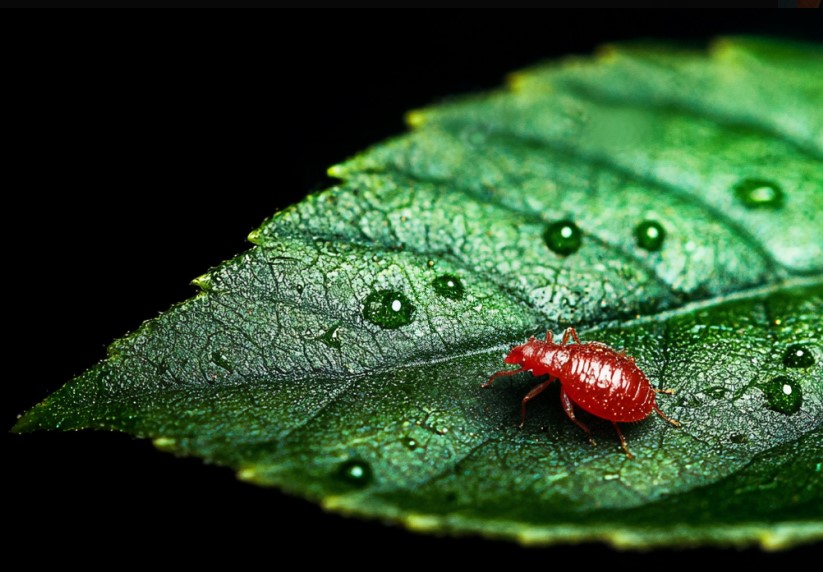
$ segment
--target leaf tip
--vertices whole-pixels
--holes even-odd
[[[259,228],[251,231],[247,236],[247,241],[255,245],[260,245],[261,241],[261,237],[262,233]],[[200,278],[194,279],[199,280]]]
[[[609,64],[613,64],[618,60],[619,54],[619,49],[617,45],[613,44],[604,44],[597,47],[595,51],[595,56],[600,63]]]
[[[505,77],[506,84],[510,90],[517,92],[518,91],[522,91],[528,83],[528,78],[529,74],[524,71],[518,71],[509,74]]]
[[[332,166],[327,169],[327,175],[333,178],[342,179],[345,177],[346,171],[343,165],[337,164]]]
[[[427,115],[425,111],[417,109],[407,112],[405,116],[405,121],[408,126],[413,129],[422,127],[426,123],[427,119]]]
[[[38,411],[43,405],[42,403],[29,410],[18,415],[15,423],[11,428],[9,433],[18,434],[30,433],[40,429],[44,429],[38,418]]]
[[[757,535],[757,540],[762,550],[772,552],[785,550],[798,545],[816,541],[823,537],[823,524],[818,523],[795,523],[791,525],[784,524],[761,529]]]
[[[241,467],[236,473],[236,476],[238,480],[249,482],[256,483],[259,475],[258,471],[255,467],[251,466]]]
[[[159,437],[152,440],[153,445],[158,449],[164,451],[170,451],[174,449],[177,443],[176,439],[168,437]]]
[[[197,287],[203,291],[208,291],[211,287],[211,276],[207,273],[192,279],[191,284]],[[249,237],[249,241],[252,242],[250,238]]]
[[[429,515],[412,513],[405,518],[405,525],[411,530],[422,532],[436,532],[441,526],[440,519]]]

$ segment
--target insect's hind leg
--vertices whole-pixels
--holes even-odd
[[[679,421],[672,419],[668,417],[660,410],[656,404],[654,403],[653,408],[658,415],[663,419],[675,427],[679,427],[682,425]]]
[[[556,379],[551,378],[535,387],[521,400],[521,421],[519,427],[523,428],[526,416],[526,405],[529,401],[537,396],[550,386]]]
[[[653,404],[653,408],[658,415],[663,419],[669,423],[676,427],[680,427],[682,425],[679,421],[672,419],[668,417],[660,410],[656,404]],[[661,394],[670,395],[674,394],[674,390],[670,389],[657,389],[653,388],[654,394]]]
[[[627,443],[620,430],[616,422],[612,421],[613,426],[620,440],[622,447],[626,454],[630,459],[634,459],[634,455],[630,452],[628,448]]]
[[[577,419],[574,413],[574,404],[565,392],[561,386],[560,398],[563,408],[570,420],[583,430],[587,435],[589,440],[592,445],[596,444],[591,435],[591,432],[587,425]]]

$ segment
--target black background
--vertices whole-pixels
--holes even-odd
[[[276,15],[249,21],[178,18],[150,24],[124,21],[30,23],[5,43],[3,138],[8,146],[3,161],[6,329],[1,427],[10,428],[18,414],[103,357],[106,344],[195,292],[189,280],[247,247],[245,236],[275,211],[328,184],[325,167],[404,129],[403,112],[457,94],[499,86],[505,73],[546,58],[589,51],[606,41],[652,36],[698,42],[722,33],[769,33],[814,40],[820,20],[781,19],[772,12],[742,16],[675,15],[647,22],[644,15],[542,13],[496,17],[480,26],[473,15],[436,13],[417,15],[388,13],[375,21],[341,14],[294,19]],[[308,565],[355,563],[384,565],[493,564],[516,567],[641,565],[655,570],[675,563],[690,567],[720,558],[768,566],[810,556],[819,546],[765,557],[755,550],[620,553],[599,545],[526,550],[504,542],[419,536],[398,528],[326,514],[313,504],[236,481],[232,471],[159,452],[148,443],[120,434],[94,432],[11,435],[2,432],[5,485],[3,520],[13,528],[4,539],[8,550],[37,562],[104,562],[113,550],[118,561],[153,560],[163,563],[228,560],[247,565],[256,556],[274,568],[284,556],[298,556]],[[389,551],[389,561],[377,561],[375,547]],[[38,549],[22,548],[22,538],[33,540]]]

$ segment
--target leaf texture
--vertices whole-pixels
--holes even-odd
[[[780,548],[823,537],[823,328],[820,317],[823,306],[823,115],[823,60],[819,47],[748,38],[718,40],[708,54],[652,45],[609,47],[598,56],[551,63],[511,76],[510,88],[410,113],[411,133],[379,145],[329,171],[342,182],[277,214],[248,237],[255,247],[196,280],[200,293],[111,345],[109,358],[57,391],[21,418],[15,430],[100,428],[153,438],[158,447],[233,467],[241,478],[315,499],[332,510],[399,521],[413,529],[482,534],[538,544],[599,539],[621,546],[732,544]],[[623,455],[609,422],[581,413],[599,442],[594,448],[564,415],[555,386],[530,404],[526,426],[518,430],[519,401],[536,380],[523,373],[480,390],[510,348],[527,337],[574,326],[584,339],[628,350],[655,386],[676,390],[657,399],[662,409],[684,424],[679,430],[654,417],[622,428],[636,459]]]

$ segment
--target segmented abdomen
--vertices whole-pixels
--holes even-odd
[[[643,420],[651,412],[654,402],[654,393],[648,380],[641,370],[628,358],[605,346],[592,344],[570,345],[571,357],[564,365],[559,378],[565,392],[578,406],[601,418],[622,422]]]

